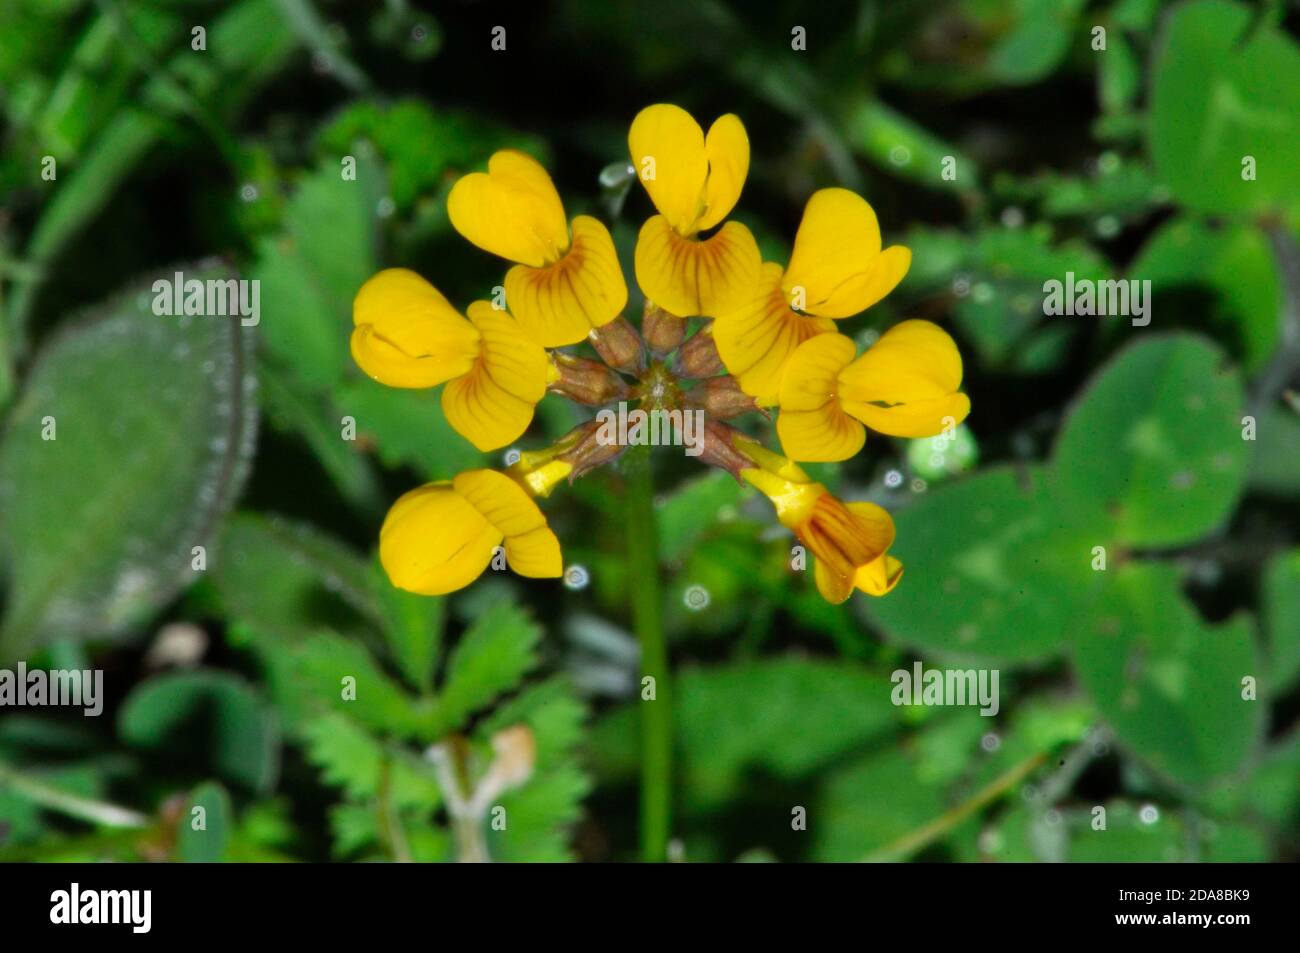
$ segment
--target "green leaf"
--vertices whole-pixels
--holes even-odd
[[[1241,224],[1227,224],[1216,228],[1197,219],[1185,217],[1168,221],[1153,234],[1130,267],[1129,278],[1152,281],[1154,313],[1163,314],[1169,305],[1178,306],[1169,294],[1189,287],[1201,289],[1211,296],[1208,310],[1216,329],[1238,346],[1234,349],[1248,369],[1259,368],[1275,351],[1280,337],[1282,300],[1277,271],[1267,238],[1257,227]]]
[[[555,678],[528,688],[493,712],[478,732],[479,738],[488,739],[497,731],[520,723],[530,727],[536,748],[534,774],[522,786],[502,794],[500,805],[505,808],[506,828],[499,831],[489,827],[487,834],[490,857],[499,862],[553,862],[573,859],[569,844],[572,826],[581,816],[581,802],[591,790],[591,780],[579,764],[574,751],[582,740],[587,709],[562,679]]]
[[[1012,85],[1026,85],[1036,82],[1050,74],[1068,53],[1078,14],[1084,5],[1084,0],[1011,0],[1010,4],[998,4],[999,15],[1012,14],[1013,28],[1001,37],[990,53],[986,68],[993,80]]]
[[[1088,614],[1079,616],[1073,636],[1073,658],[1082,683],[1131,753],[1166,777],[1191,789],[1238,770],[1252,755],[1264,728],[1264,702],[1243,699],[1243,677],[1259,677],[1261,671],[1250,620],[1241,616],[1214,629],[1204,624],[1181,594],[1176,568],[1162,563],[1133,564],[1096,575],[1104,580]]]
[[[461,726],[469,716],[520,684],[524,677],[538,662],[536,650],[542,631],[520,607],[507,603],[497,603],[481,614],[460,640],[450,656],[442,690],[437,700],[431,732],[432,737],[438,737]]]
[[[275,712],[265,704],[257,692],[242,678],[222,671],[200,671],[171,673],[149,679],[133,689],[118,714],[118,732],[126,743],[137,747],[189,753],[196,747],[196,738],[209,766],[221,777],[261,792],[272,788],[278,775],[280,734]]]
[[[1266,634],[1268,668],[1263,690],[1269,697],[1281,697],[1300,677],[1300,548],[1274,556],[1265,570],[1261,600],[1262,623]]]
[[[442,798],[432,768],[408,752],[385,748],[381,741],[343,714],[329,713],[303,726],[302,732],[308,760],[320,770],[325,783],[341,788],[353,801],[365,801],[376,797],[386,782],[394,804],[397,808],[416,808],[431,811],[441,804]]]
[[[254,627],[258,634],[284,640],[301,639],[327,627],[351,635],[379,625],[381,611],[369,565],[360,555],[311,526],[279,517],[240,513],[228,520],[221,539],[221,554],[214,568],[214,582],[228,615]]]
[[[407,681],[416,688],[427,690],[431,688],[434,671],[440,653],[446,604],[443,598],[419,595],[398,589],[389,582],[377,559],[372,565],[372,576],[382,618],[382,630],[393,660]]]
[[[993,469],[941,486],[895,514],[897,541],[891,551],[904,562],[904,577],[893,592],[881,599],[856,598],[856,607],[900,643],[945,655],[1026,662],[1048,658],[1061,647],[1069,621],[1088,603],[1090,545],[1084,531],[1057,516],[1044,472],[1032,467],[1021,473],[1006,467]]]
[[[368,651],[358,642],[334,635],[320,634],[309,638],[294,648],[301,690],[315,707],[347,714],[363,726],[387,735],[405,736],[414,733],[420,717],[415,704],[400,685],[381,671]]]
[[[229,795],[219,783],[206,782],[193,790],[177,823],[177,860],[188,863],[214,863],[225,859],[233,827],[233,809]],[[201,817],[204,829],[194,829]],[[202,808],[202,815],[194,814],[196,808]]]
[[[883,848],[942,814],[944,807],[941,787],[921,779],[910,755],[897,748],[886,748],[859,758],[829,774],[821,786],[815,804],[809,807],[808,825],[813,837],[813,860],[825,862],[849,862],[863,860],[869,853]]]
[[[1167,19],[1154,58],[1149,131],[1150,147],[1158,174],[1177,200],[1197,211],[1211,213],[1259,213],[1298,208],[1294,179],[1296,145],[1300,140],[1300,51],[1294,42],[1243,5],[1215,0],[1203,0],[1178,7]],[[1254,158],[1256,179],[1243,179],[1243,158]]]
[[[1244,397],[1239,377],[1218,348],[1202,338],[1184,334],[1152,336],[1130,346],[1110,361],[1084,390],[1069,416],[1052,455],[1061,497],[1092,513],[1097,538],[1105,534],[1117,543],[1130,546],[1167,547],[1194,541],[1220,525],[1234,509],[1243,485],[1248,459],[1246,443],[1242,440],[1240,418]]]
[[[68,331],[47,346],[33,369],[0,444],[0,553],[9,570],[10,586],[1,654],[13,654],[56,636],[83,639],[124,632],[157,609],[195,577],[193,547],[214,548],[217,524],[242,485],[256,425],[248,335],[237,318],[154,315],[146,284],[106,307],[103,317]],[[225,278],[221,271],[207,269],[185,272],[191,278]]]
[[[377,204],[384,191],[382,168],[364,152],[356,158],[355,179],[345,179],[340,161],[326,162],[300,183],[285,212],[285,234],[259,242],[254,276],[261,281],[262,336],[270,354],[308,387],[325,388],[342,379],[352,362],[347,344],[352,331],[352,302],[361,285],[377,271]]]

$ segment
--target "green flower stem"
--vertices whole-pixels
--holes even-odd
[[[64,791],[0,763],[0,790],[9,790],[49,810],[105,827],[135,829],[141,829],[149,826],[150,818],[143,814],[117,805],[85,798]]]
[[[672,717],[668,657],[662,617],[662,592],[653,499],[653,477],[649,447],[631,447],[626,452],[626,530],[628,545],[629,585],[634,626],[641,649],[641,673],[654,679],[654,700],[647,700],[641,688],[641,857],[646,862],[665,861],[671,820]]]

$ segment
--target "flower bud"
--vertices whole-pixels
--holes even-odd
[[[628,398],[629,390],[626,381],[617,373],[605,365],[598,362],[553,351],[551,355],[552,364],[559,377],[548,386],[552,392],[588,406],[597,406]]]
[[[716,419],[705,419],[703,449],[698,459],[706,465],[718,467],[728,472],[739,482],[743,483],[742,471],[755,467],[754,461],[737,449],[737,438],[744,439],[744,434],[735,428]]]
[[[707,378],[723,373],[725,369],[715,344],[710,326],[699,331],[681,345],[671,367],[678,376],[695,379]]]
[[[592,329],[588,336],[592,344],[604,362],[611,368],[638,375],[645,366],[645,356],[641,338],[634,326],[620,315],[603,326]]]
[[[758,411],[766,416],[767,412],[757,406],[753,397],[743,392],[737,380],[729,374],[706,379],[697,383],[685,392],[687,406],[704,409],[708,416],[719,419],[729,419],[751,411]]]
[[[677,349],[684,339],[686,330],[686,320],[670,313],[654,304],[647,299],[642,321],[642,335],[653,357],[661,359]]]

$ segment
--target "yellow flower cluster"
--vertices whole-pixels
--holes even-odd
[[[631,166],[657,211],[639,231],[634,258],[636,279],[648,303],[640,335],[622,316],[629,293],[608,228],[585,214],[569,220],[551,179],[539,162],[514,149],[494,153],[486,170],[457,180],[447,200],[451,224],[470,243],[512,263],[504,279],[505,305],[475,300],[462,314],[434,287],[409,269],[382,270],[360,289],[355,302],[351,353],[364,372],[389,387],[443,388],[442,403],[448,422],[480,450],[504,448],[528,430],[536,405],[548,390],[594,406],[631,393],[663,403],[670,366],[701,384],[679,391],[712,413],[703,457],[769,496],[778,517],[814,554],[816,583],[824,598],[841,603],[856,589],[883,596],[900,580],[902,565],[888,553],[895,530],[888,513],[872,503],[843,503],[808,476],[795,461],[844,461],[863,448],[866,428],[900,437],[932,436],[961,422],[969,412],[960,356],[950,336],[929,321],[904,320],[859,356],[853,340],[837,332],[835,322],[861,313],[897,287],[911,265],[909,248],[883,245],[877,217],[865,199],[843,188],[817,190],[807,202],[787,266],[764,261],[747,226],[726,219],[739,199],[749,168],[749,138],[737,115],[721,116],[705,132],[690,114],[675,105],[657,104],[638,113],[627,136]],[[380,558],[394,586],[420,593],[441,594],[467,586],[487,568],[499,546],[512,570],[528,577],[557,577],[563,572],[559,543],[533,499],[618,455],[593,443],[591,428],[580,427],[550,449],[526,454],[505,473],[479,469],[408,492],[391,508],[380,534]],[[721,422],[721,418],[757,408],[776,408],[781,457]],[[605,364],[550,349],[590,341]],[[646,371],[643,342],[654,358],[643,388],[629,388],[622,375]],[[711,319],[684,344],[687,318]],[[681,344],[675,364],[660,360]]]

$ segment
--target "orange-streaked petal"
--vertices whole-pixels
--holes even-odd
[[[675,232],[663,216],[655,216],[646,221],[639,235],[635,253],[636,276],[642,292],[658,306],[678,317],[713,316],[736,309],[749,297],[759,273],[761,261],[756,242],[747,228],[738,222],[728,222],[721,230],[705,241],[683,238]]]
[[[842,604],[851,596],[854,589],[854,576],[839,575],[824,562],[819,560],[814,560],[814,570],[815,582],[819,592],[826,601],[834,605]]]
[[[545,515],[519,483],[502,473],[487,468],[462,472],[453,479],[452,487],[461,495],[496,529],[506,538],[527,534],[546,525]]]
[[[472,366],[480,347],[479,334],[472,324],[456,311],[437,289],[413,271],[396,268],[383,270],[364,283],[354,300],[353,313],[355,327],[350,344],[353,358],[367,375],[389,386],[411,388],[432,387],[467,372]]]
[[[750,146],[744,125],[736,114],[727,114],[718,118],[711,127],[705,141],[705,148],[708,164],[708,173],[705,188],[705,210],[694,226],[699,230],[706,230],[720,223],[735,206],[741,193],[748,171],[750,156]]]
[[[569,234],[561,200],[548,173],[535,159],[518,150],[500,150],[490,158],[487,173],[470,173],[457,180],[449,195],[447,206],[449,218],[457,231],[476,246],[508,260],[538,268],[559,260],[569,246]]]
[[[806,205],[783,281],[783,288],[790,300],[803,303],[800,310],[828,318],[845,318],[861,312],[884,297],[900,282],[910,266],[911,251],[903,246],[893,246],[882,251],[880,230],[875,213],[866,200],[846,189],[832,188],[816,191]]]
[[[594,327],[600,327],[612,320],[623,310],[627,301],[627,287],[609,231],[598,219],[579,215],[572,222],[573,240],[568,252],[558,261],[542,269],[519,264],[508,271],[505,281],[506,300],[511,313],[546,347],[558,347],[583,341]]]
[[[380,532],[379,558],[392,584],[398,588],[426,595],[440,595],[460,589],[475,580],[489,565],[494,549],[502,540],[502,534],[473,506],[447,483],[433,483],[413,490],[400,497],[389,510]]]
[[[869,595],[879,597],[888,594],[900,581],[904,572],[902,563],[895,557],[885,554],[858,570],[855,574],[853,581],[854,586]]]
[[[704,210],[705,186],[709,171],[704,132],[688,112],[673,104],[654,104],[640,111],[634,119],[629,130],[628,143],[633,167],[656,208],[681,236],[693,235],[698,229],[697,222]],[[656,296],[655,301],[664,307],[668,306]]]
[[[955,427],[970,413],[970,399],[958,391],[962,377],[962,359],[951,337],[942,329],[929,321],[909,320],[897,325],[840,373],[838,382],[841,405],[845,411],[877,432],[901,437],[925,437],[941,433],[950,422]]]
[[[833,321],[798,314],[790,309],[781,287],[782,268],[774,263],[764,263],[751,294],[738,308],[719,314],[713,325],[713,333],[720,357],[729,372],[737,378],[743,390],[755,398],[760,405],[769,406],[778,402],[782,377],[788,360],[798,347],[811,338],[835,329]]]
[[[507,445],[522,435],[531,422],[536,404],[545,394],[548,366],[544,349],[505,312],[497,311],[487,302],[479,301],[472,304],[469,310],[470,319],[483,337],[481,355],[469,373],[447,384],[442,395],[442,406],[450,424],[479,450],[487,451]]]

